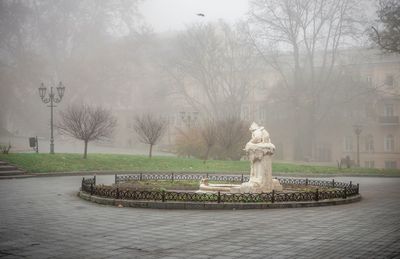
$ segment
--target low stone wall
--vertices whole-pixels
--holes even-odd
[[[139,200],[129,200],[106,198],[96,196],[80,191],[78,194],[79,197],[85,200],[100,204],[116,206],[121,205],[124,207],[145,208],[160,209],[199,209],[206,210],[223,209],[230,210],[241,209],[239,210],[248,209],[261,209],[284,208],[291,208],[310,207],[325,206],[345,204],[356,202],[361,200],[361,195],[352,196],[345,199],[335,199],[314,201],[298,202],[286,202],[264,203],[220,203],[198,202],[181,202],[167,201],[163,202],[159,201]]]
[[[321,206],[343,204],[360,200],[359,189],[359,184],[339,182],[314,179],[276,178],[281,184],[291,186],[302,186],[307,188],[306,191],[299,191],[277,192],[276,191],[259,193],[229,193],[217,192],[203,193],[179,191],[169,191],[161,190],[153,191],[124,189],[117,186],[112,186],[96,185],[96,175],[92,178],[82,179],[81,191],[79,196],[87,200],[98,203],[108,205],[130,207],[176,209],[256,209]],[[115,175],[115,183],[120,183],[126,181],[159,180],[162,181],[167,180],[171,181],[194,180],[202,179],[203,176],[198,174],[140,174],[124,176]],[[225,181],[242,183],[248,177],[233,175],[215,175],[208,177],[214,181],[227,182]],[[315,188],[313,189],[308,189],[307,185]]]

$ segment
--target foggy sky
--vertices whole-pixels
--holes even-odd
[[[155,32],[166,32],[170,31],[183,30],[186,25],[196,22],[213,22],[222,19],[229,23],[233,23],[244,17],[247,12],[249,7],[248,0],[166,0],[147,0],[139,7],[146,22],[151,26],[152,26]],[[204,17],[195,15],[198,13],[204,13]]]
[[[297,141],[297,145],[310,147],[307,154],[300,154],[297,150],[300,159],[310,156],[314,135],[309,128],[315,131],[327,121],[339,125],[351,122],[345,111],[365,106],[366,98],[355,99],[345,107],[342,103],[350,96],[360,96],[371,83],[364,84],[368,74],[360,75],[355,81],[340,65],[340,56],[350,57],[348,52],[359,48],[376,58],[369,48],[368,30],[376,23],[374,0],[345,0],[352,4],[349,8],[335,9],[337,0],[327,1],[309,1],[311,6],[320,3],[326,13],[333,11],[331,24],[317,16],[315,23],[322,23],[318,34],[310,27],[304,28],[303,34],[291,35],[292,30],[269,26],[264,21],[254,19],[259,17],[272,21],[278,19],[267,10],[262,0],[209,0],[67,1],[55,2],[41,0],[39,9],[23,1],[5,1],[0,3],[0,36],[0,98],[0,136],[6,136],[5,142],[13,135],[23,137],[26,145],[26,136],[39,136],[42,140],[48,138],[49,126],[49,108],[40,101],[37,90],[43,81],[47,87],[54,85],[60,80],[67,87],[63,101],[57,105],[55,117],[68,106],[83,103],[103,106],[118,115],[119,126],[115,141],[117,147],[134,146],[133,135],[129,130],[133,113],[161,113],[169,118],[171,130],[185,125],[181,112],[201,114],[205,117],[229,118],[241,116],[246,120],[259,120],[271,130],[277,140],[307,140],[307,144]],[[280,10],[281,0],[269,0],[271,10]],[[346,30],[339,30],[337,17],[345,17]],[[309,54],[307,44],[314,39],[315,53]],[[294,55],[282,48],[284,43],[289,51],[295,47],[300,52]],[[290,12],[281,12],[281,21],[291,16]],[[167,145],[173,145],[175,132],[171,133]],[[321,61],[321,57],[331,57],[331,53],[336,53],[329,62]],[[328,31],[340,32],[335,39]],[[376,77],[374,82],[379,85],[383,79]],[[294,130],[282,133],[282,128]],[[249,133],[245,125],[245,137]],[[352,63],[361,62],[351,58]],[[306,11],[320,10],[315,8]],[[242,24],[234,24],[242,20]]]

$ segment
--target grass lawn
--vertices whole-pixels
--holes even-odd
[[[87,171],[150,171],[199,172],[248,172],[250,168],[249,161],[225,161],[211,160],[204,164],[203,160],[171,157],[154,157],[150,160],[147,156],[107,154],[89,154],[87,159],[82,159],[82,154],[55,154],[17,153],[0,154],[0,159],[16,165],[32,173],[66,172]],[[343,169],[339,171],[336,167],[305,165],[273,162],[273,172],[287,173],[320,174],[366,175],[383,176],[400,176],[400,169],[381,169],[357,168]]]

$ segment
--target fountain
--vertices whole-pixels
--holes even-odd
[[[250,178],[248,182],[245,182],[240,185],[230,184],[209,184],[206,178],[201,180],[200,185],[199,192],[215,192],[246,193],[262,193],[274,191],[282,191],[282,186],[277,179],[272,179],[272,162],[271,157],[275,151],[275,147],[271,142],[269,134],[263,127],[254,122],[253,122],[249,129],[252,133],[252,139],[246,144],[245,149],[246,153],[251,164],[250,173]]]

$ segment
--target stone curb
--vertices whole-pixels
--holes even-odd
[[[298,202],[267,203],[218,203],[196,202],[179,202],[169,201],[165,202],[157,201],[133,200],[124,200],[107,198],[91,195],[81,191],[78,192],[78,197],[88,201],[104,205],[116,206],[121,205],[124,207],[143,208],[160,209],[175,209],[206,210],[220,210],[222,209],[227,210],[262,209],[285,208],[294,208],[311,207],[328,206],[346,204],[356,202],[361,200],[361,195],[352,196],[345,199],[337,199],[316,201]]]
[[[156,172],[146,171],[78,171],[76,172],[63,172],[41,173],[30,173],[12,176],[1,176],[0,179],[15,179],[20,178],[43,177],[71,176],[105,175],[126,174],[132,174],[145,173],[152,174],[150,173],[167,174],[172,172],[163,172],[161,171]],[[311,174],[293,173],[273,172],[273,176],[290,177],[300,177],[321,178],[344,177],[370,177],[393,178],[398,178],[399,176],[376,175],[360,174]],[[177,174],[207,174],[205,173],[220,175],[228,174],[231,175],[235,175],[248,174],[248,172],[173,172]]]

